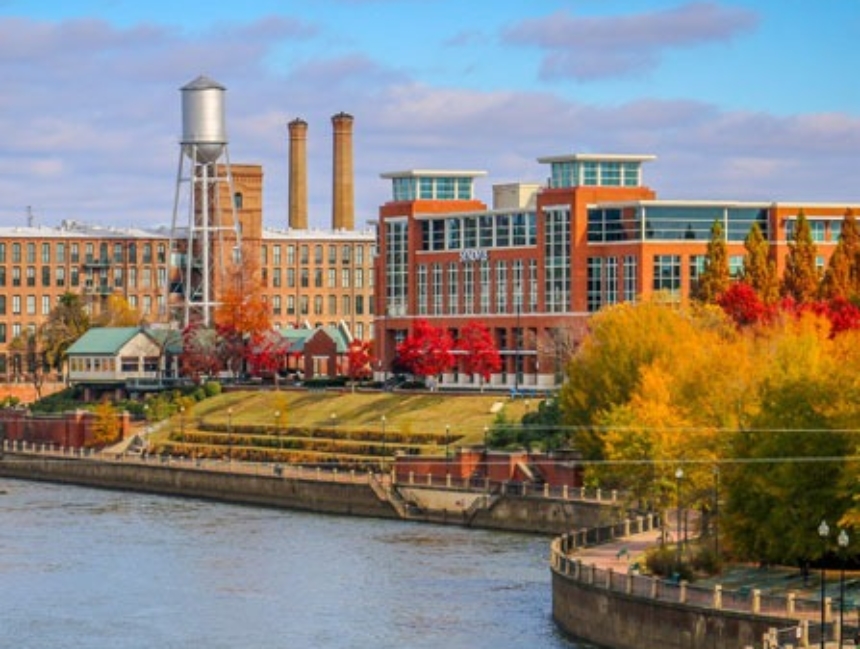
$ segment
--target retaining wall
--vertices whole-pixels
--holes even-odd
[[[183,469],[165,465],[131,460],[119,462],[6,453],[0,464],[0,476],[151,493],[209,499],[242,504],[260,505],[326,513],[397,519],[397,514],[389,502],[381,500],[366,481],[350,481],[345,476],[343,481],[334,481],[296,478],[272,474],[266,475],[210,470],[203,468]]]

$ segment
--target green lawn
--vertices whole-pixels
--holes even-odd
[[[252,391],[226,392],[187,408],[152,437],[155,444],[162,442],[178,454],[202,449],[201,445],[220,449],[225,443],[239,445],[251,456],[259,446],[262,453],[271,453],[277,437],[297,453],[314,453],[374,455],[379,453],[383,437],[389,442],[383,447],[387,453],[412,448],[412,452],[439,452],[447,441],[446,426],[450,427],[451,447],[484,443],[484,430],[503,417],[507,422],[518,423],[527,410],[538,404],[525,399],[511,400],[505,395],[454,395],[448,394],[328,391]]]

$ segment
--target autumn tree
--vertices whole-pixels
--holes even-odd
[[[246,359],[251,373],[258,376],[263,375],[272,375],[277,386],[279,373],[285,366],[290,347],[289,341],[277,331],[273,329],[269,329],[252,334],[246,347]]]
[[[103,400],[96,405],[93,411],[95,416],[94,422],[92,428],[92,437],[88,445],[94,447],[102,447],[116,442],[120,440],[122,430],[118,411],[109,401]]]
[[[50,368],[46,355],[45,340],[41,328],[31,330],[27,329],[10,341],[9,349],[12,354],[18,357],[20,367],[32,385],[38,399],[42,398],[42,389],[46,379],[47,372]]]
[[[745,240],[745,251],[742,280],[757,293],[760,302],[764,305],[774,304],[779,298],[779,280],[775,262],[770,255],[770,247],[768,242],[764,237],[758,224],[754,222]]]
[[[461,329],[459,338],[456,342],[456,349],[462,353],[464,371],[469,374],[477,374],[482,380],[481,389],[483,392],[484,383],[490,380],[491,375],[499,371],[502,367],[500,354],[489,329],[482,321],[472,320]]]
[[[781,292],[783,296],[792,298],[796,302],[800,304],[814,300],[818,296],[819,278],[819,272],[816,264],[817,248],[813,240],[810,225],[802,209],[798,214],[792,241],[788,245],[789,250],[786,259],[786,265],[782,281]]]
[[[770,311],[762,301],[758,293],[747,282],[736,282],[730,288],[719,297],[718,304],[729,317],[740,327],[750,326],[764,322]]]
[[[822,545],[814,530],[822,518],[835,523],[843,517],[850,504],[850,497],[845,488],[847,462],[837,459],[847,457],[852,449],[842,428],[849,421],[856,427],[858,410],[853,404],[846,419],[845,402],[834,408],[845,381],[850,380],[838,360],[827,322],[811,313],[799,320],[784,320],[773,328],[767,349],[766,370],[759,388],[761,409],[748,425],[733,434],[730,455],[747,461],[727,464],[723,528],[737,557],[768,563],[803,564],[822,555]]]
[[[101,327],[128,327],[137,326],[141,324],[143,320],[141,313],[136,309],[132,308],[127,299],[121,294],[114,293],[108,296],[104,307],[99,315],[95,320],[95,325]]]
[[[419,319],[414,322],[411,332],[397,347],[397,362],[414,375],[427,378],[439,375],[453,367],[454,359],[452,352],[453,342],[449,334],[446,330],[431,325],[427,320]]]
[[[699,276],[696,291],[696,298],[703,302],[714,304],[730,285],[731,280],[726,242],[721,221],[715,220],[711,229],[711,237],[708,244],[704,264],[704,270]]]
[[[247,346],[252,339],[258,339],[271,329],[271,324],[268,305],[263,298],[261,278],[258,265],[253,261],[255,257],[250,254],[244,254],[242,264],[235,264],[227,271],[225,282],[220,292],[218,305],[213,316],[216,330],[220,338],[220,355],[226,368],[231,372],[240,373],[247,356]]]
[[[204,326],[200,323],[191,323],[182,331],[182,350],[180,358],[180,365],[182,374],[198,381],[204,376],[213,376],[222,368],[222,362],[219,357],[222,341],[217,331],[213,328]]]
[[[67,348],[91,327],[90,317],[80,295],[68,292],[61,295],[57,303],[49,314],[47,319],[41,328],[45,357],[50,366],[61,369]]]
[[[354,390],[357,381],[371,377],[371,349],[370,342],[355,339],[350,342],[347,351],[348,374]]]

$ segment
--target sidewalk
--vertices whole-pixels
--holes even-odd
[[[611,569],[617,573],[626,573],[630,567],[635,564],[644,565],[644,555],[649,548],[659,545],[661,532],[658,528],[649,531],[615,539],[609,543],[577,549],[575,556],[585,564],[592,564],[601,569]]]

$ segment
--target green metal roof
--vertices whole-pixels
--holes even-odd
[[[139,327],[103,327],[90,329],[86,332],[68,348],[67,354],[84,355],[114,355],[135,336],[144,330]]]

